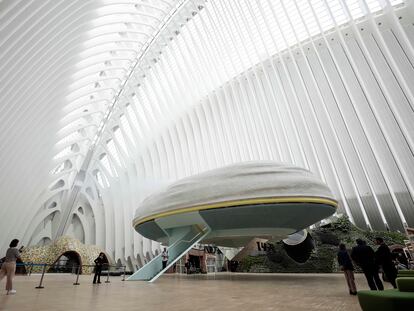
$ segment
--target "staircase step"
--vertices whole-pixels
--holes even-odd
[[[186,227],[176,228],[169,231],[170,237],[170,241],[174,241],[168,248],[169,260],[165,269],[159,270],[159,267],[162,266],[162,254],[160,254],[153,259],[128,278],[128,280],[142,280],[152,282],[154,281],[166,271],[196,244],[202,240],[206,236],[210,233],[210,228],[201,228],[198,226],[194,225]]]

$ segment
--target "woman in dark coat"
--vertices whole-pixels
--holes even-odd
[[[103,266],[105,262],[105,255],[101,252],[98,257],[94,260],[95,264],[95,272],[93,282],[93,284],[100,283],[101,283],[100,279],[102,271]]]

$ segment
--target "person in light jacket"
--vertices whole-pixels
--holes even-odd
[[[13,239],[10,244],[8,249],[6,253],[5,261],[3,263],[1,267],[0,274],[0,281],[6,276],[7,276],[6,287],[7,295],[9,295],[16,294],[16,290],[12,288],[14,287],[13,286],[12,282],[15,275],[16,267],[16,260],[20,258],[20,252],[22,248],[18,249],[17,248],[19,241],[18,239]]]

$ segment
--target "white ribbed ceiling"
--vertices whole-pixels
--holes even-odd
[[[0,2],[0,133],[1,148],[0,161],[1,176],[0,185],[2,200],[0,213],[2,228],[5,221],[18,226],[26,212],[30,215],[42,204],[44,190],[51,186],[66,163],[74,172],[80,168],[87,149],[96,135],[98,128],[131,71],[134,64],[163,25],[170,14],[174,12],[181,2],[172,0],[130,1],[112,0],[80,1],[49,1],[7,0]],[[16,235],[20,232],[20,227],[14,227]],[[19,212],[11,214],[10,208]]]
[[[413,89],[414,61],[413,1],[389,0],[134,0],[49,0],[2,0],[0,6],[0,225],[7,234],[0,238],[0,249],[13,237],[21,237],[25,243],[35,244],[44,243],[62,233],[74,235],[86,243],[93,243],[104,247],[114,258],[129,262],[133,267],[152,255],[158,246],[132,232],[131,222],[137,204],[161,184],[223,165],[248,160],[272,160],[291,163],[311,170],[331,187],[340,202],[340,213],[347,213],[354,222],[362,227],[401,229],[404,225],[413,221],[414,167]]]

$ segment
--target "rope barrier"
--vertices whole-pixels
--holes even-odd
[[[41,263],[37,264],[30,262],[26,263],[16,263],[16,266],[43,266],[48,264]]]
[[[106,283],[110,283],[109,278],[109,274],[110,268],[108,265],[107,274],[107,278],[105,282]]]
[[[80,285],[79,281],[79,277],[81,266],[82,265],[78,265],[77,272],[76,280],[74,284],[73,282],[73,285]]]
[[[125,281],[126,271],[126,266],[123,266],[123,277],[122,281]]]
[[[45,273],[46,275],[46,270],[48,266],[52,268],[64,267],[67,268],[67,266],[65,265],[49,264],[43,263],[23,262],[21,263],[16,263],[16,266],[21,266],[28,267],[28,272],[26,273],[30,276],[31,275],[33,271],[33,267],[42,267],[41,277],[39,283],[40,284],[34,288],[38,289],[42,289],[44,288],[43,284]],[[106,265],[107,269],[107,272],[106,279],[105,283],[110,283],[109,276],[110,278],[110,268],[114,268],[118,269],[122,268],[122,280],[120,281],[125,281],[126,277],[126,266]],[[79,281],[79,277],[82,267],[97,267],[94,265],[78,265],[76,271],[76,281],[72,284],[75,285],[80,285]],[[75,266],[72,266],[72,272],[73,270]]]
[[[44,288],[43,283],[44,275],[46,270],[46,266],[48,265],[44,264],[43,266],[42,273],[39,285],[35,288],[39,289],[43,289]]]

